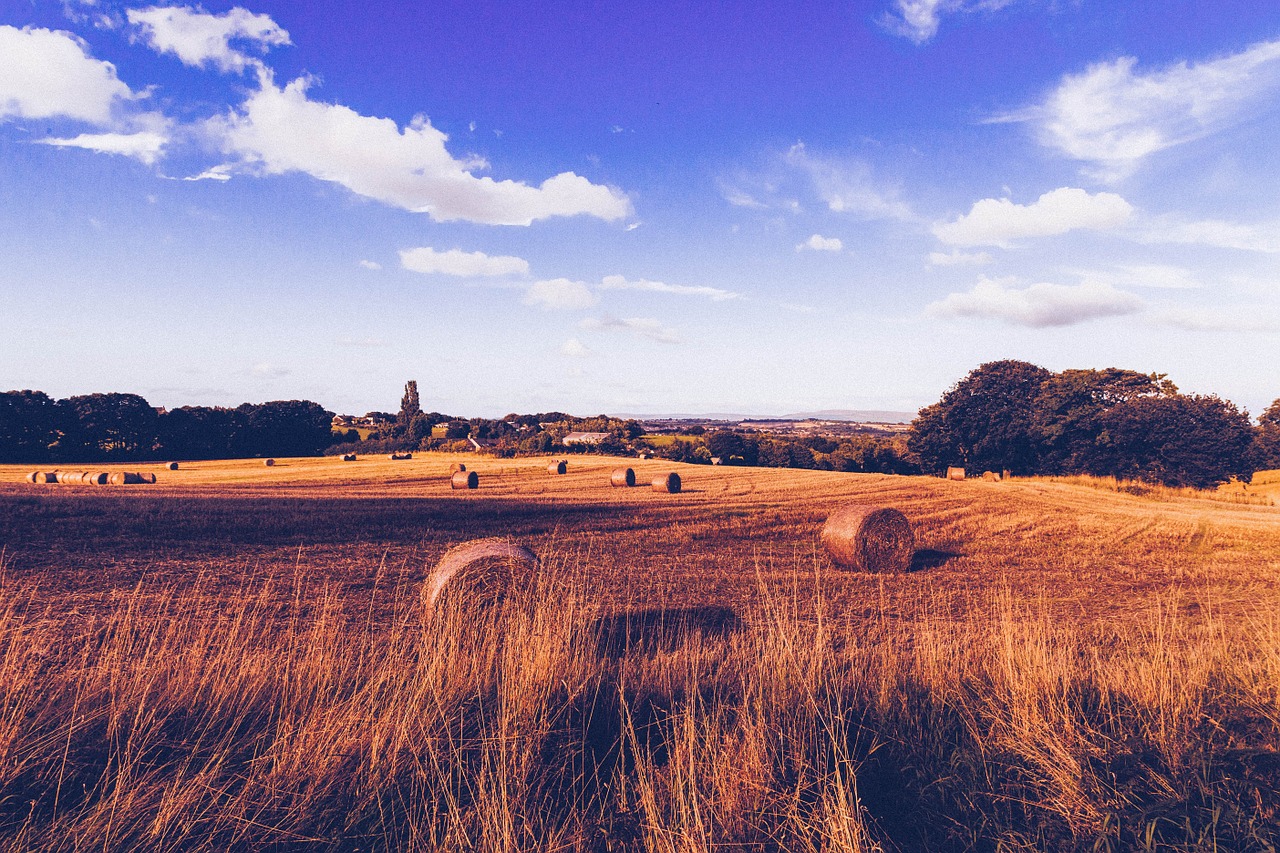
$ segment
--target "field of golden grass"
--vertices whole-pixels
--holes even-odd
[[[1210,495],[1094,480],[979,482],[570,457],[568,475],[547,475],[547,459],[463,459],[481,477],[478,491],[451,491],[446,456],[422,454],[409,461],[317,459],[191,463],[157,472],[157,485],[110,487],[18,483],[29,468],[0,467],[0,848],[11,850],[723,850],[1274,849],[1280,838],[1280,475]],[[535,586],[492,613],[425,613],[418,593],[425,573],[451,544],[479,536],[508,536],[532,546],[545,566]],[[918,550],[911,572],[892,576],[841,572],[820,553],[817,537],[826,514],[849,500],[896,507],[914,524]],[[678,496],[607,485],[615,466],[635,467],[639,483],[676,469],[686,485]]]

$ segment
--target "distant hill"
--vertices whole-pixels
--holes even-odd
[[[781,415],[752,415],[737,413],[674,413],[650,414],[616,413],[610,416],[625,419],[648,420],[696,420],[737,422],[747,420],[757,421],[764,420],[802,420],[811,419],[865,423],[910,423],[915,417],[915,413],[910,412],[879,410],[819,410],[819,411],[796,413]]]

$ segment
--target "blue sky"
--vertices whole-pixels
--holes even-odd
[[[1239,0],[1113,3],[1100,0],[873,0],[801,4],[564,2],[555,4],[270,2],[192,6],[81,0],[0,0],[0,388],[39,388],[58,396],[107,390],[138,392],[159,406],[307,397],[343,413],[396,408],[405,379],[418,378],[425,407],[469,416],[524,411],[733,411],[761,414],[832,408],[917,409],[983,361],[1019,357],[1052,368],[1117,366],[1166,373],[1186,391],[1221,394],[1257,413],[1280,394],[1280,30],[1280,6]]]

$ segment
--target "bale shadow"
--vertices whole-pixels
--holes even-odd
[[[941,567],[952,560],[966,555],[960,552],[947,550],[919,549],[913,555],[908,571],[912,572]]]
[[[611,615],[595,619],[589,627],[590,636],[595,637],[597,653],[602,657],[618,658],[633,650],[648,654],[673,651],[689,639],[725,638],[742,630],[745,625],[732,608],[708,605],[682,608],[657,608]]]

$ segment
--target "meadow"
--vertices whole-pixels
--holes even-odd
[[[313,459],[184,463],[146,487],[21,484],[28,467],[0,467],[0,850],[460,850],[505,851],[1200,850],[1273,850],[1280,838],[1280,472],[1208,493],[1081,478],[984,482],[571,457],[566,476],[548,476],[545,459],[464,459],[481,477],[478,491],[451,491],[448,456],[421,453],[409,461]],[[538,581],[495,611],[423,611],[423,576],[450,545],[488,535],[527,543],[544,562]],[[889,575],[839,571],[821,553],[817,536],[828,513],[851,500],[899,508],[913,523],[918,548],[911,572]],[[609,487],[609,470],[625,463],[641,481],[677,469],[686,483],[681,495]]]

